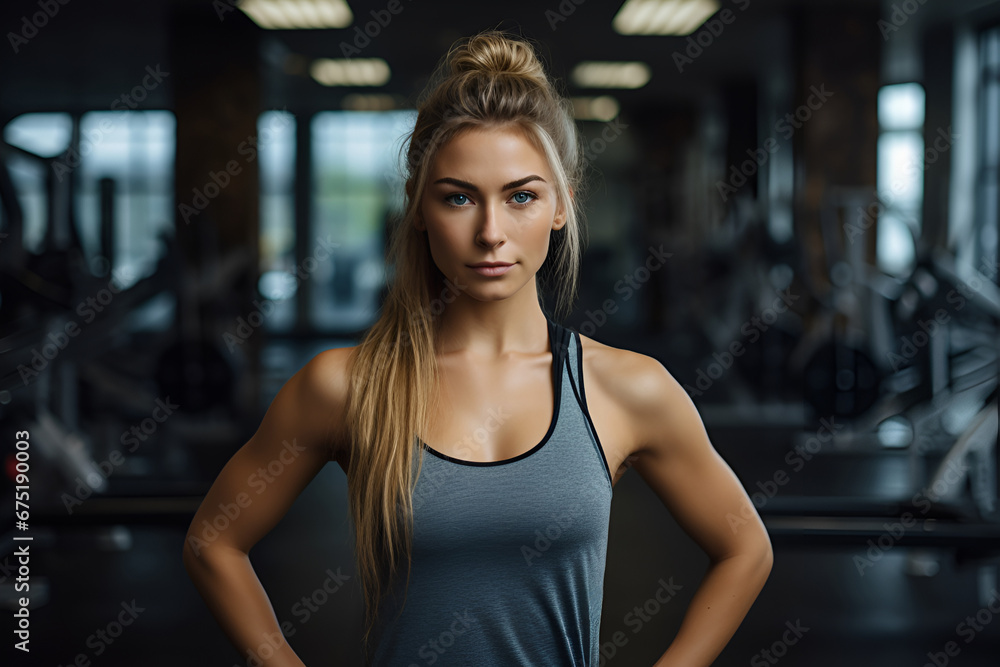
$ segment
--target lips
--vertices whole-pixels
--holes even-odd
[[[495,267],[500,267],[511,266],[513,263],[503,262],[483,262],[475,264],[469,265],[472,268]]]

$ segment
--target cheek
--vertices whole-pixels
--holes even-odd
[[[539,243],[545,243],[551,232],[551,225],[555,215],[555,209],[553,205],[535,207],[524,219],[526,233],[532,240],[534,246],[537,247]]]
[[[454,253],[456,249],[465,242],[461,237],[461,232],[455,227],[449,227],[446,225],[434,225],[432,224],[428,226],[428,241],[430,247],[438,259],[443,259],[448,255]]]

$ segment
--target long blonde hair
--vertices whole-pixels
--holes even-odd
[[[453,289],[431,259],[426,233],[414,228],[429,168],[438,150],[459,132],[471,128],[511,127],[522,130],[530,142],[545,156],[555,180],[557,201],[566,213],[566,225],[552,233],[549,252],[539,274],[539,287],[554,282],[558,311],[564,318],[575,300],[581,253],[586,241],[580,218],[579,201],[583,175],[582,147],[569,100],[557,90],[529,42],[490,29],[455,43],[437,67],[417,105],[418,115],[405,147],[405,210],[391,231],[387,263],[392,275],[379,318],[366,332],[351,357],[347,419],[351,440],[348,485],[351,517],[356,535],[355,557],[366,608],[363,644],[367,655],[378,606],[405,555],[408,587],[412,538],[413,489],[424,461],[416,437],[425,430],[432,405],[436,405],[439,378],[435,352],[436,317],[445,309],[447,291]],[[412,472],[413,455],[419,456],[416,474]]]

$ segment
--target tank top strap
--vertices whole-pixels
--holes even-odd
[[[569,372],[569,378],[572,389],[581,409],[587,413],[586,398],[584,392],[582,356],[582,350],[578,333],[574,330],[566,329],[567,333],[567,344],[565,364]]]
[[[553,373],[557,383],[564,374],[563,369],[570,355],[570,347],[572,336],[572,332],[568,329],[548,318],[548,321],[551,351],[553,355]]]
[[[599,454],[609,484],[613,486],[612,476],[605,451],[592,419],[587,402],[583,372],[583,359],[582,344],[579,332],[569,329],[564,329],[566,333],[566,357],[564,364],[568,371],[569,381],[572,391],[592,437],[594,446]]]

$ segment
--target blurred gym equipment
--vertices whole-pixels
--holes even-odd
[[[1000,560],[1000,516],[997,511],[997,343],[1000,339],[1000,293],[992,277],[958,265],[945,249],[925,247],[915,238],[916,267],[904,281],[886,276],[863,260],[864,243],[841,244],[832,231],[843,221],[859,226],[860,220],[831,214],[824,220],[825,246],[831,255],[831,291],[822,301],[827,310],[824,326],[834,333],[828,338],[807,334],[803,345],[793,356],[792,370],[803,373],[805,396],[819,417],[842,417],[844,427],[819,443],[815,431],[798,433],[794,447],[799,453],[812,442],[809,454],[824,458],[827,475],[837,459],[855,467],[857,479],[877,480],[886,473],[893,476],[892,486],[907,489],[894,498],[874,487],[867,499],[861,486],[841,496],[796,496],[772,498],[764,511],[773,538],[779,542],[868,545],[888,534],[886,526],[906,526],[891,544],[951,550],[958,561],[981,565],[980,596],[984,600],[995,580],[996,563]],[[937,571],[934,552],[919,549],[909,552],[909,573],[928,576]],[[862,193],[838,193],[831,198],[832,208],[858,212],[869,205]],[[906,459],[906,466],[886,465],[886,457]],[[835,255],[839,247],[850,247],[847,255]]]
[[[192,467],[216,468],[217,461],[191,460],[204,454],[201,442],[236,442],[249,437],[233,392],[240,368],[220,347],[218,335],[203,324],[204,314],[226,295],[235,276],[247,270],[246,257],[231,257],[209,264],[220,268],[208,277],[182,271],[179,248],[168,233],[159,239],[165,249],[152,273],[130,284],[114,271],[115,248],[114,180],[100,180],[100,248],[88,263],[73,216],[73,178],[54,178],[52,164],[68,154],[47,158],[0,141],[0,198],[7,236],[0,247],[0,423],[31,433],[31,532],[40,540],[51,539],[52,526],[93,524],[87,536],[93,547],[119,549],[129,547],[127,523],[187,522],[197,507],[202,481],[191,477]],[[38,162],[45,168],[48,208],[44,243],[37,254],[23,248],[24,216],[8,164],[12,155]],[[13,467],[8,459],[0,488],[13,495]],[[0,543],[0,563],[14,550],[13,532]],[[1,514],[12,524],[13,504],[5,504]],[[72,146],[78,142],[79,119],[75,117]],[[4,587],[0,595],[5,600],[15,592]]]

